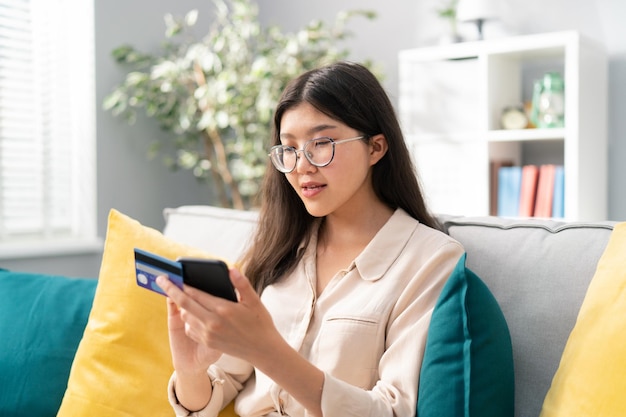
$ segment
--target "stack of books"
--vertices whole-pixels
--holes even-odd
[[[507,162],[492,162],[491,187],[492,193],[491,197],[490,214],[505,217],[525,217],[564,218],[564,171],[562,165],[551,164],[515,166]]]

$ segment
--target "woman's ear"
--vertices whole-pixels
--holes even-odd
[[[388,144],[386,139],[383,134],[378,134],[370,138],[370,166],[375,165],[386,153],[388,149]]]

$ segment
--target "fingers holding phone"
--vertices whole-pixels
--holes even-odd
[[[265,308],[256,292],[245,276],[235,269],[229,271],[227,266],[223,261],[192,258],[180,258],[175,261],[170,261],[141,250],[137,265],[137,283],[142,287],[168,296],[170,335],[174,359],[182,364],[185,359],[182,353],[216,360],[219,355],[215,356],[214,352],[220,351],[244,358],[248,358],[257,351],[261,340],[267,339],[268,335],[279,337],[269,313]]]

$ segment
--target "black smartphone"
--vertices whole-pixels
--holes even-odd
[[[213,259],[183,258],[176,259],[182,266],[182,275],[184,283],[208,293],[232,301],[237,302],[237,298],[235,290],[230,280],[228,266],[222,261]]]

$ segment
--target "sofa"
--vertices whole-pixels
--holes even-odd
[[[445,232],[463,244],[467,254],[467,267],[483,280],[499,304],[510,332],[515,376],[515,417],[538,417],[563,357],[563,353],[577,323],[577,319],[600,260],[618,223],[609,221],[595,222],[572,222],[544,219],[516,219],[439,215],[439,219]],[[17,271],[0,271],[0,346],[0,416],[53,416],[70,402],[68,391],[75,385],[101,385],[129,391],[133,384],[122,387],[125,373],[139,375],[140,371],[125,365],[99,380],[78,375],[83,364],[95,362],[92,356],[88,361],[81,352],[89,329],[106,326],[106,314],[94,318],[94,311],[112,311],[110,305],[104,306],[103,274],[113,275],[131,288],[133,277],[104,269],[113,256],[105,253],[99,281],[92,278],[72,278],[21,273]],[[243,249],[256,222],[256,213],[204,206],[184,206],[165,210],[166,227],[158,238],[201,250],[213,256],[234,260]],[[107,232],[108,249],[133,244],[128,229],[144,227],[137,223],[121,225],[119,241],[113,241],[111,228]],[[124,338],[117,335],[92,347],[92,351],[104,356],[108,345]],[[155,294],[139,312],[160,308],[164,301]],[[155,240],[160,231],[144,230],[143,242]],[[134,326],[129,333],[156,333],[147,326]],[[133,411],[110,415],[149,415],[137,405]],[[596,415],[620,415],[620,409],[604,405],[610,412]],[[108,298],[124,297],[118,288]],[[116,356],[132,356],[127,347]],[[149,337],[147,345],[156,345],[155,338]],[[159,389],[155,395],[162,397],[166,394]],[[134,304],[123,299],[116,304]],[[73,415],[67,412],[59,412],[59,416]],[[164,376],[172,370],[168,368],[162,371]],[[84,403],[85,392],[78,395]],[[159,343],[168,344],[160,335]],[[85,414],[74,410],[74,416]],[[91,404],[84,409],[95,410]],[[105,364],[115,359],[107,358]]]

